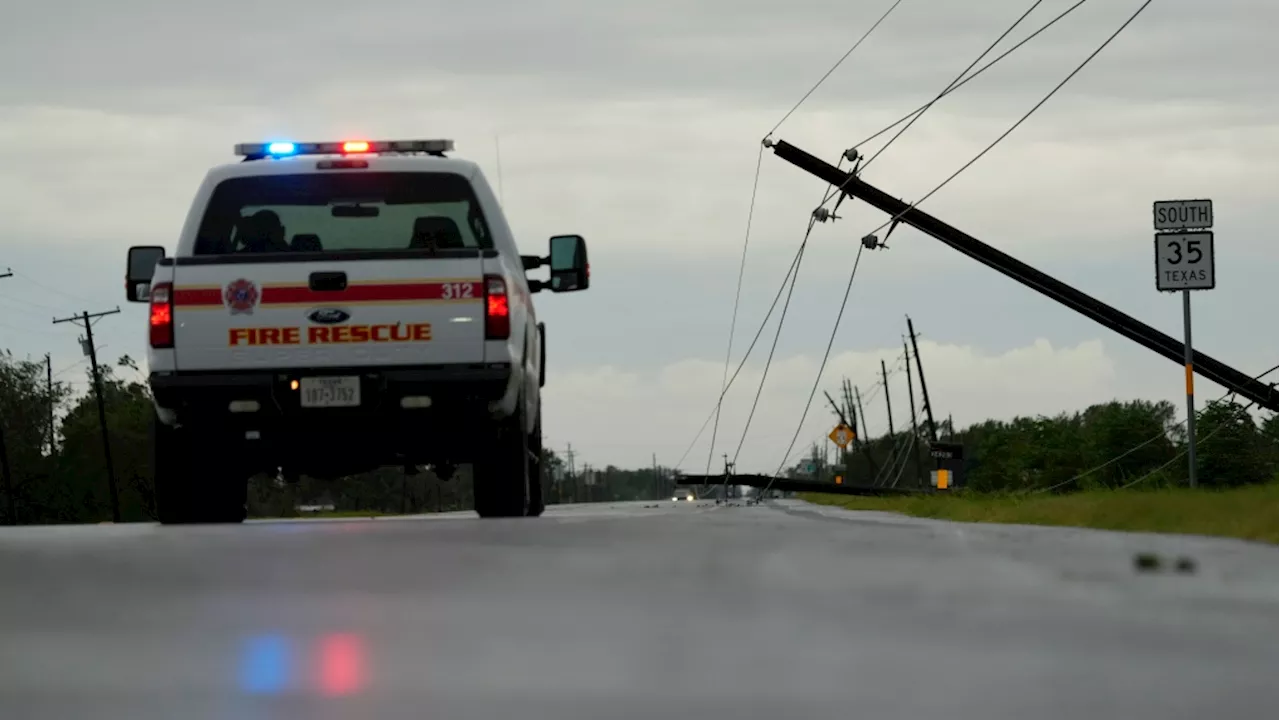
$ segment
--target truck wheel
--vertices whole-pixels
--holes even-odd
[[[226,463],[202,455],[193,444],[187,431],[165,425],[153,414],[150,436],[151,462],[157,518],[161,524],[218,523],[238,523],[244,521],[247,490],[247,476],[240,480]]]
[[[544,483],[546,474],[544,470],[542,432],[542,413],[539,405],[533,432],[529,435],[527,456],[529,460],[528,476],[529,480],[529,505],[527,515],[531,517],[538,517],[545,511]]]
[[[473,463],[473,488],[476,512],[481,518],[502,517],[520,517],[527,514],[530,504],[530,484],[528,450],[529,436],[523,429],[523,401],[519,401],[514,416],[498,421],[489,449]]]

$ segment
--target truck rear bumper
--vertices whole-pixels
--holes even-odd
[[[508,365],[460,365],[450,366],[378,368],[330,368],[286,371],[155,373],[149,378],[156,405],[175,413],[179,424],[209,438],[210,446],[256,457],[257,464],[305,466],[349,462],[359,466],[429,461],[443,454],[472,456],[479,431],[491,424],[490,404],[502,399],[512,374]],[[304,408],[294,382],[317,376],[359,376],[361,401],[358,407]],[[429,406],[417,399],[415,407],[402,407],[403,398],[429,398]]]

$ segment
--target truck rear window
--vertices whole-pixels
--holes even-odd
[[[402,251],[408,249],[491,249],[494,243],[468,179],[455,173],[341,172],[252,176],[224,180],[215,187],[201,223],[193,253],[199,256],[253,253]]]

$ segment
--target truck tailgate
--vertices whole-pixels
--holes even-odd
[[[180,262],[175,269],[173,302],[177,370],[299,369],[310,368],[470,363],[482,362],[485,349],[482,258],[471,257],[285,262]]]

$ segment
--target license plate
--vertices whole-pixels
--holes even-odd
[[[300,382],[301,406],[307,408],[358,407],[361,401],[359,377],[351,376],[342,377],[324,377],[302,378]]]

